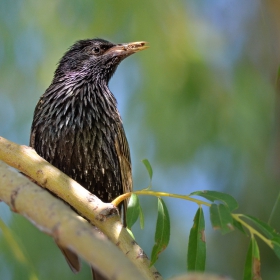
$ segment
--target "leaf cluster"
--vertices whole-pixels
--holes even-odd
[[[164,196],[179,198],[196,202],[199,206],[194,218],[192,227],[189,235],[186,266],[188,271],[205,271],[206,259],[206,240],[204,211],[202,205],[208,206],[210,213],[210,221],[213,229],[220,230],[222,234],[230,233],[236,229],[250,238],[246,261],[244,267],[243,280],[261,279],[261,269],[260,252],[256,236],[267,244],[274,252],[280,260],[280,234],[274,230],[271,226],[255,217],[249,215],[233,213],[238,209],[238,202],[230,195],[225,193],[214,191],[197,191],[187,195],[181,195],[150,191],[151,183],[150,188],[134,192],[131,196],[128,207],[127,224],[130,229],[139,217],[141,228],[144,228],[144,216],[139,201],[138,195],[152,195],[157,197],[158,201],[158,213],[155,232],[155,241],[151,255],[151,266],[155,263],[159,256],[166,248],[169,242],[171,232],[170,223],[170,219],[167,207],[162,198]],[[151,181],[152,179],[153,170],[147,159],[144,162]],[[192,198],[194,196],[199,196],[211,202],[210,203]]]

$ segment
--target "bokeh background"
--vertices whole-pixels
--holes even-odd
[[[70,0],[44,1],[40,0],[0,0],[0,135],[16,143],[28,145],[31,122],[36,103],[50,83],[58,61],[69,46],[79,39],[98,37],[110,40],[117,43],[144,40],[149,42],[150,48],[127,59],[120,66],[109,85],[117,99],[131,149],[135,190],[149,186],[149,178],[141,160],[148,157],[154,169],[153,190],[183,194],[206,189],[226,192],[234,196],[240,204],[239,212],[253,215],[267,222],[279,192],[279,128],[278,99],[275,87],[280,58],[280,2],[276,0],[225,0],[172,0],[112,1]],[[34,272],[39,279],[88,279],[91,272],[85,263],[81,274],[73,275],[51,238],[42,233],[22,217],[11,212],[8,207],[0,203],[0,217],[15,234],[18,243],[22,245],[30,264],[26,266],[19,261],[0,231],[0,279],[29,279]],[[236,231],[224,236],[211,228],[206,207],[207,271],[228,275],[241,280],[249,239]],[[189,202],[164,199],[170,211],[172,227],[170,245],[157,262],[156,266],[165,278],[186,271],[186,258],[188,235],[197,206]],[[149,256],[153,245],[157,202],[155,198],[140,197],[141,203],[144,210],[146,227],[143,231],[136,224],[134,231],[137,240]],[[264,279],[280,279],[280,262],[260,240],[262,273]],[[271,220],[271,225],[280,231],[280,210],[278,206]]]

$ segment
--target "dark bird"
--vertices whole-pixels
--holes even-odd
[[[120,62],[130,55],[147,48],[146,42],[137,42],[122,44],[114,44],[102,39],[88,39],[76,42],[64,55],[59,62],[51,84],[41,97],[35,109],[30,138],[30,146],[34,148],[37,153],[53,165],[75,180],[92,193],[99,197],[104,202],[109,202],[121,194],[132,190],[132,181],[130,151],[115,98],[109,89],[108,83]],[[77,256],[68,249],[60,247],[72,270],[76,272],[80,270],[80,265]],[[124,208],[124,223],[125,225],[126,202]],[[95,279],[104,279],[101,275],[97,275]]]

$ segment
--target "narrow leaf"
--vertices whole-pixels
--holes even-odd
[[[140,212],[139,203],[139,199],[137,195],[136,194],[132,194],[129,200],[127,211],[126,220],[127,222],[127,226],[130,230],[134,224],[137,220],[139,216]]]
[[[247,255],[246,260],[243,277],[243,280],[253,280],[251,279],[257,280],[261,280],[260,265],[260,257],[258,245],[255,239],[256,238],[252,238],[250,242],[250,243]]]
[[[132,238],[135,240],[135,238],[132,231],[128,228],[126,228],[126,229]]]
[[[233,230],[234,228],[233,224],[233,220],[230,212],[227,206],[223,204],[212,204],[210,208],[210,218],[212,225],[214,229],[220,229],[222,232],[222,234],[225,234]]]
[[[222,228],[220,219],[219,215],[218,206],[217,204],[212,204],[210,208],[210,219],[213,229],[217,230],[218,229],[220,230]]]
[[[252,216],[243,214],[242,216],[248,219],[254,223],[262,232],[267,238],[271,239],[271,241],[273,248],[274,252],[279,259],[280,259],[280,234],[274,229],[270,226],[264,222]]]
[[[156,227],[155,238],[155,244],[152,251],[151,260],[151,266],[155,263],[158,257],[158,256],[168,245],[170,237],[170,223],[169,214],[166,206],[164,202],[161,198],[158,198],[158,214]]]
[[[255,239],[253,237],[252,241],[253,253],[253,266],[252,271],[253,269],[253,274],[254,278],[253,279],[259,280],[263,279],[261,277],[260,265],[261,267],[260,258],[260,254],[258,245]]]
[[[279,259],[280,259],[280,240],[277,239],[273,239],[272,242],[274,252]]]
[[[252,280],[253,278],[253,273],[252,269],[253,265],[253,251],[252,240],[250,240],[250,242],[246,258],[244,270],[243,276],[243,280]]]
[[[203,209],[200,207],[197,211],[194,220],[193,226],[191,229],[189,237],[188,251],[187,256],[187,267],[188,271],[205,271],[206,253],[205,228],[205,222],[204,218]]]
[[[148,172],[150,180],[152,180],[153,172],[152,167],[149,161],[147,160],[149,159],[143,159],[142,161],[146,168],[146,169]]]
[[[233,224],[233,220],[229,209],[226,205],[222,204],[219,204],[218,207],[218,211],[220,216],[222,231],[223,234],[225,234],[232,231],[234,228]]]
[[[144,217],[141,205],[139,203],[139,212],[140,224],[140,228],[143,229],[144,229]]]
[[[212,191],[207,190],[203,191],[197,191],[190,194],[191,196],[195,195],[203,197],[213,202],[218,201],[220,201],[227,205],[230,210],[231,211],[232,211],[238,208],[238,204],[236,200],[230,195],[228,194],[215,191]]]
[[[274,238],[280,238],[279,232],[278,234],[271,226],[270,226],[264,222],[260,220],[259,219],[252,216],[243,214],[242,216],[248,219],[254,223],[266,236],[266,237],[271,239]]]
[[[235,220],[236,219],[233,219],[233,223],[234,227],[240,231],[247,236],[249,236],[247,232],[245,230],[243,226],[240,222]]]
[[[259,260],[260,262],[260,254],[258,245],[254,237],[253,239],[253,257]]]

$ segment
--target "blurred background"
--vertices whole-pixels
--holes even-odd
[[[239,212],[253,215],[267,222],[279,192],[280,154],[278,99],[275,87],[280,58],[280,2],[276,0],[257,1],[253,0],[221,0],[125,1],[59,0],[55,1],[29,0],[0,0],[0,135],[19,144],[28,145],[31,122],[36,103],[50,83],[58,61],[69,46],[79,39],[98,37],[110,40],[116,43],[145,40],[149,42],[150,48],[127,59],[120,66],[109,85],[117,99],[132,153],[134,188],[139,190],[148,186],[149,178],[141,160],[148,157],[153,167],[154,175],[152,184],[154,190],[183,194],[205,189],[226,192],[234,196],[240,204]],[[24,265],[18,260],[0,231],[0,279],[29,279],[34,272],[39,279],[89,279],[90,271],[85,263],[81,274],[73,275],[53,241],[23,218],[11,212],[8,207],[0,203],[0,216],[16,236],[17,242],[23,246],[30,265]],[[165,198],[171,217],[171,238],[169,247],[161,254],[156,266],[165,279],[186,271],[186,256],[189,232],[197,206],[193,203]],[[207,271],[228,275],[241,280],[249,239],[236,231],[224,236],[211,228],[208,211],[206,207]],[[133,229],[138,244],[150,255],[154,240],[157,200],[151,197],[140,197],[145,216],[145,229],[141,230],[137,224]],[[262,275],[264,279],[280,279],[280,262],[260,240]],[[271,225],[280,231],[280,206],[272,217]]]

